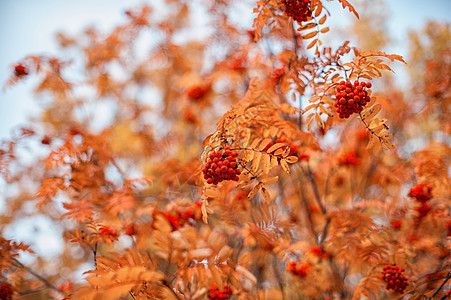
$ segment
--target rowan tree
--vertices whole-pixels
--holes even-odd
[[[134,7],[124,12],[126,20],[108,33],[90,27],[77,35],[57,34],[62,54],[53,56],[31,55],[13,64],[7,86],[16,88],[31,76],[38,80],[34,92],[43,112],[0,144],[0,173],[7,189],[6,208],[0,217],[0,294],[3,299],[47,298],[68,299],[366,299],[413,298],[444,299],[449,294],[450,264],[449,245],[451,230],[449,164],[450,97],[451,39],[449,24],[428,23],[424,32],[411,33],[411,81],[407,91],[393,83],[392,65],[406,63],[401,56],[374,49],[362,49],[345,40],[337,48],[324,43],[330,17],[351,12],[359,28],[358,11],[347,0],[339,0],[344,11],[329,8],[329,1],[314,0],[208,1],[166,1],[163,5]],[[62,231],[64,249],[60,256],[46,259],[37,255],[31,246],[4,235],[6,227],[30,215],[43,215]],[[202,34],[192,39],[194,18],[205,18]],[[236,13],[245,10],[253,20],[252,26],[236,20]],[[27,251],[37,258],[29,265],[22,264],[20,254]],[[378,46],[382,41],[366,42],[365,46]],[[366,16],[365,28],[372,29],[371,20]],[[80,267],[89,264],[91,269],[81,274]]]

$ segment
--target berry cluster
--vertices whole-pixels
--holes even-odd
[[[349,82],[341,81],[336,89],[336,93],[335,96],[336,100],[335,105],[340,118],[347,118],[354,113],[358,113],[362,111],[364,106],[371,100],[365,88],[371,88],[372,84],[369,82],[362,82],[356,81],[353,83]]]
[[[206,163],[202,170],[204,175],[204,179],[206,179],[208,184],[217,184],[225,180],[230,180],[237,181],[239,180],[238,176],[242,173],[238,168],[238,165],[236,159],[238,155],[238,151],[232,151],[229,147],[225,147],[224,151],[219,151],[210,153],[209,158]]]
[[[310,264],[311,263],[307,262],[303,264],[299,264],[295,261],[292,261],[288,263],[287,271],[288,271],[293,274],[302,278],[306,277],[308,273],[310,270]]]
[[[305,153],[300,153],[298,156],[298,160],[300,161],[304,161],[308,162],[310,159],[310,155]]]
[[[397,219],[393,219],[395,220],[390,221],[390,223],[393,229],[396,230],[400,230],[402,225],[402,224],[401,220]]]
[[[305,21],[312,16],[312,12],[310,8],[310,0],[281,0],[284,5],[284,7],[285,13],[299,23]]]
[[[403,275],[404,271],[404,268],[400,268],[396,265],[388,265],[384,267],[383,268],[383,273],[382,278],[387,284],[386,289],[388,290],[392,289],[397,293],[402,294],[407,286],[408,285],[407,280],[407,278]]]
[[[323,259],[327,259],[329,256],[326,252],[324,252],[321,246],[315,246],[310,249],[310,253],[311,253]]]
[[[199,201],[195,202],[193,207],[180,207],[170,212],[155,211],[153,215],[161,215],[167,220],[168,220],[172,227],[173,231],[177,230],[182,227],[186,224],[192,224],[190,221],[191,219],[197,221],[197,222],[201,220],[201,210],[202,202]]]
[[[209,87],[206,86],[196,85],[187,89],[186,92],[187,96],[192,100],[199,100],[205,96],[209,90]]]
[[[28,71],[25,66],[24,66],[21,64],[17,64],[14,68],[14,73],[16,77],[22,77],[28,75]]]
[[[361,161],[357,156],[356,152],[350,152],[343,155],[343,156],[339,158],[339,164],[342,165],[348,166],[352,165],[356,165],[360,164]]]
[[[13,295],[14,291],[12,287],[9,283],[5,282],[1,283],[0,284],[0,299],[11,300],[12,300]]]
[[[411,188],[408,194],[409,197],[414,198],[419,202],[422,204],[414,210],[419,213],[419,218],[424,218],[427,214],[431,209],[431,208],[427,202],[432,198],[432,186],[426,185],[425,183],[421,183],[421,184]]]
[[[67,292],[71,291],[73,287],[73,283],[70,281],[65,281],[67,282],[63,283],[58,287],[61,291],[66,293]]]
[[[221,292],[218,288],[216,284],[212,284],[214,285],[208,290],[208,295],[209,299],[216,300],[229,299],[233,293],[233,289],[228,285],[224,285],[223,289]]]
[[[416,199],[417,201],[422,202],[426,202],[432,198],[432,186],[423,183],[411,188],[408,194],[408,196]]]

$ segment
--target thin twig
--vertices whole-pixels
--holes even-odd
[[[436,296],[443,287],[451,277],[451,271],[447,276],[443,282],[436,290],[433,295],[429,298],[427,299],[431,299]]]
[[[59,289],[47,280],[47,279],[36,273],[32,270],[17,260],[18,259],[13,258],[12,260],[15,262],[16,266],[23,268],[29,273],[40,280],[41,281],[48,287],[58,292],[59,293],[64,295],[64,292]]]
[[[307,168],[308,172],[304,169],[306,168],[301,167],[304,173],[309,180],[311,182],[315,197],[317,201],[317,202],[321,209],[323,214],[327,214],[327,210],[323,204],[322,204],[320,195],[319,191],[318,186],[309,165],[307,165]]]

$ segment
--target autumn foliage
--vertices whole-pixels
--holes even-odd
[[[400,299],[445,299],[450,287],[450,235],[451,231],[449,161],[451,59],[451,32],[449,26],[431,22],[423,32],[411,35],[409,88],[399,88],[392,67],[406,63],[402,56],[361,48],[346,41],[337,46],[326,46],[329,18],[348,11],[356,17],[356,26],[364,26],[355,7],[346,0],[339,0],[344,11],[328,8],[329,1],[274,0],[240,1],[253,19],[252,27],[231,18],[238,4],[233,1],[167,1],[159,6],[144,6],[126,9],[122,23],[106,34],[92,27],[75,36],[57,33],[62,55],[30,55],[12,65],[6,88],[20,88],[20,84],[32,78],[36,79],[35,96],[42,109],[29,124],[13,131],[10,138],[0,143],[0,174],[5,187],[5,206],[0,217],[0,294],[3,299],[21,299],[30,295],[44,299]],[[49,221],[62,243],[62,250],[50,258],[35,249],[36,243],[17,240],[11,228],[30,216],[40,216]],[[201,36],[191,37],[194,16],[202,15],[205,25]]]

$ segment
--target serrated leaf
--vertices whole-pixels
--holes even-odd
[[[304,114],[306,112],[313,108],[315,108],[319,105],[317,104],[311,104],[307,106],[303,111]]]
[[[274,153],[275,156],[278,156],[282,155],[282,152],[283,154],[286,148],[280,147],[282,148],[277,149]],[[284,146],[286,147],[285,143]]]
[[[288,156],[290,157],[286,157],[285,159],[287,162],[292,164],[293,163],[297,162],[298,161],[298,157],[296,156]]]
[[[379,104],[377,104],[372,107],[366,110],[362,113],[362,119],[363,121],[372,119],[372,118],[378,114],[381,109],[381,105]]]
[[[315,114],[315,119],[318,126],[319,127],[322,129],[324,128],[324,124],[320,116],[318,115],[320,114]]]
[[[317,4],[314,15],[316,18],[321,14],[323,7],[322,3],[320,2],[322,1],[317,1],[316,4]]]
[[[263,196],[263,197],[268,205],[271,203],[271,198],[269,193],[265,187],[263,185],[261,188],[261,193]]]
[[[262,168],[264,174],[268,174],[270,170],[271,166],[271,158],[269,154],[262,154],[261,162]]]
[[[283,159],[284,158],[287,157],[290,153],[291,151],[291,147],[289,146],[287,146],[282,154]]]
[[[277,143],[273,145],[265,152],[270,153],[271,153],[276,150],[285,145],[284,143]]]
[[[374,133],[375,134],[379,135],[384,132],[388,130],[389,129],[387,125],[385,124],[381,124],[383,125],[380,125],[371,129]]]
[[[251,133],[250,131],[247,131],[243,140],[243,142],[242,147],[245,148],[247,147],[250,141]]]
[[[395,148],[395,147],[393,143],[392,144],[389,140],[383,139],[385,140],[382,140],[383,145],[385,149],[390,150],[396,149]]]
[[[242,158],[245,162],[246,164],[251,161],[254,157],[255,151],[251,150],[247,150],[243,152]]]
[[[315,31],[309,33],[301,36],[301,39],[309,39],[317,35],[318,33],[319,32],[315,30]]]
[[[316,27],[318,25],[315,23],[308,23],[304,25],[299,27],[297,30],[299,31],[308,30]]]
[[[251,199],[257,194],[261,187],[262,186],[260,182],[259,184],[255,185],[251,191],[249,193],[247,197],[249,199]]]
[[[202,219],[205,224],[208,224],[208,215],[206,207],[206,201],[203,201],[202,204],[201,209],[202,215]]]
[[[260,182],[266,185],[270,185],[277,182],[279,178],[278,176],[271,176],[265,175],[257,179],[260,181]]]
[[[281,159],[280,162],[280,164],[285,172],[288,173],[292,172],[291,171],[287,162],[285,159]]]
[[[309,49],[313,47],[318,41],[318,39],[314,39],[307,47],[307,49]]]
[[[256,172],[258,169],[260,165],[260,162],[262,154],[261,152],[255,152],[253,161],[252,162],[251,170],[254,172]]]
[[[237,184],[236,188],[242,188],[248,185],[254,181],[255,180],[250,177],[246,177],[246,178],[242,180]]]
[[[369,123],[368,128],[373,129],[371,130],[375,131],[374,129],[379,126],[385,124],[385,122],[388,120],[385,118],[378,118],[373,120]]]
[[[369,137],[369,141],[367,147],[367,149],[369,149],[373,147],[375,145],[376,139],[372,133]]]
[[[313,118],[311,118],[308,122],[308,131],[312,130],[311,129],[312,124],[313,122]]]
[[[256,138],[256,140],[255,138],[251,144],[251,148],[253,149],[257,149],[257,147],[258,143],[262,140],[260,138]]]
[[[271,168],[276,167],[279,165],[278,160],[279,159],[275,156],[271,157]]]
[[[268,138],[264,139],[260,144],[259,149],[261,151],[263,151],[265,148],[272,140]]]

